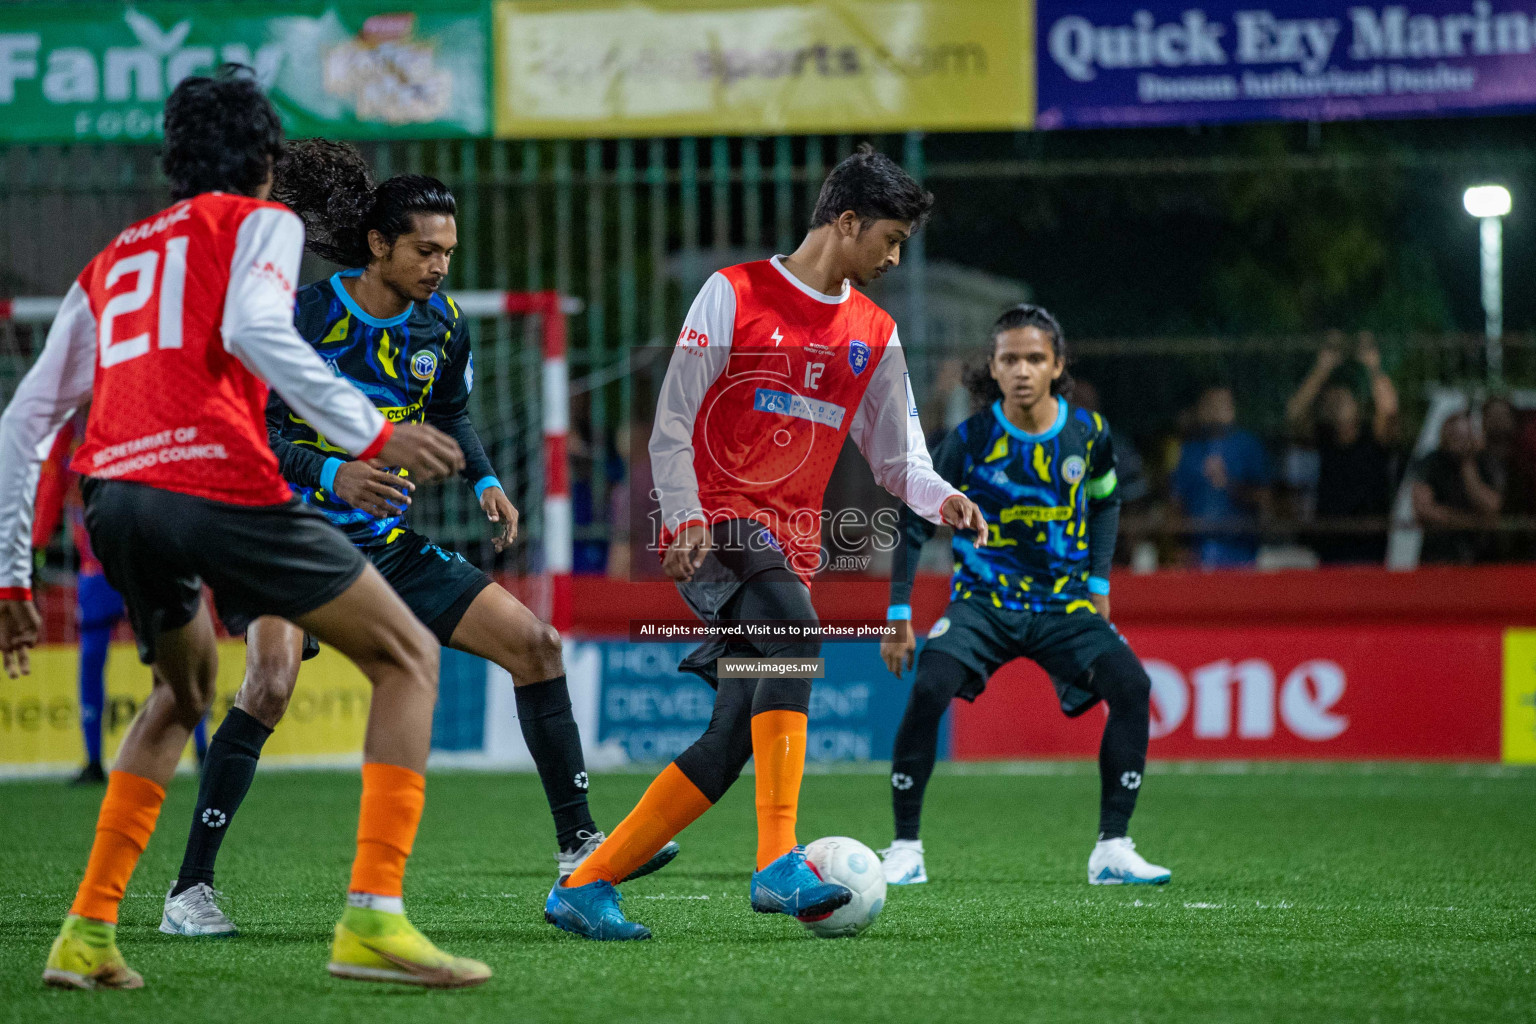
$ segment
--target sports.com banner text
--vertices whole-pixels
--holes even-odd
[[[599,137],[876,131],[1017,129],[1031,126],[1034,110],[1033,0],[830,0],[768,3],[586,2],[552,4],[535,0],[507,0],[496,5],[496,131],[502,137]]]

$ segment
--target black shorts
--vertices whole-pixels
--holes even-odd
[[[712,624],[732,619],[731,606],[744,583],[767,570],[780,569],[793,573],[782,550],[770,532],[758,522],[745,519],[731,519],[711,526],[711,549],[690,581],[675,584],[686,604],[704,622]],[[692,652],[679,664],[679,670],[699,675],[714,688],[718,685],[714,666],[719,657],[758,655],[762,653],[748,640],[710,640]]]
[[[984,594],[974,598],[953,601],[932,628],[922,650],[943,652],[973,670],[973,675],[957,695],[971,702],[983,692],[990,677],[1004,664],[1021,656],[1037,663],[1048,674],[1058,694],[1064,714],[1078,716],[1098,702],[1100,696],[1092,690],[1090,669],[1096,660],[1125,640],[1101,616],[1086,610],[1065,613],[1012,610],[993,606]]]
[[[443,549],[418,532],[406,529],[389,544],[363,550],[363,554],[371,561],[416,617],[432,631],[442,646],[448,646],[454,631],[475,598],[494,582],[488,575],[458,554]]]
[[[446,551],[415,531],[404,530],[389,545],[361,550],[420,621],[426,625],[442,646],[449,646],[455,629],[477,596],[495,581],[456,553]],[[319,641],[305,633],[301,660],[308,660],[319,654]]]
[[[711,548],[691,580],[676,584],[681,595],[692,611],[704,622],[714,622],[727,607],[744,582],[763,572],[777,568],[793,571],[777,541],[766,527],[753,520],[733,519],[714,524],[710,530]]]
[[[308,613],[336,598],[355,582],[367,564],[362,556],[324,517],[295,500],[274,506],[240,506],[124,481],[87,478],[82,481],[86,528],[109,583],[122,595],[144,664],[155,661],[155,643],[159,633],[184,626],[196,616],[204,583],[213,591],[218,614],[230,633],[239,634],[258,616],[273,615],[289,619]]]

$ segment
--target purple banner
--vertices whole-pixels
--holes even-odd
[[[1038,0],[1038,128],[1157,125],[1261,120],[1334,120],[1500,112],[1536,108],[1536,0],[1435,0],[1383,5],[1350,4],[1347,0],[1304,0],[1128,3],[1103,0]]]

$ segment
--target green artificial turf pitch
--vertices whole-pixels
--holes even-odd
[[[407,907],[417,925],[446,948],[490,962],[497,975],[481,989],[447,993],[333,980],[323,970],[350,860],[360,782],[354,773],[263,773],[226,842],[218,881],[243,935],[231,940],[170,938],[157,932],[162,896],[178,865],[196,786],[178,778],[123,906],[119,943],[148,986],[137,993],[75,993],[44,989],[40,969],[84,864],[100,790],[72,790],[55,781],[0,783],[0,1019],[31,1022],[302,1021],[522,1022],[917,1021],[1536,1021],[1536,771],[1479,766],[1151,767],[1133,832],[1143,853],[1174,871],[1169,887],[1089,887],[1085,880],[1099,785],[1091,764],[945,771],[934,779],[925,826],[931,884],[892,891],[880,921],[859,939],[816,940],[791,919],[750,913],[746,885],[754,854],[752,778],[744,778],[720,805],[682,836],[683,854],[667,871],[627,886],[626,912],[656,932],[650,943],[597,944],[544,925],[540,908],[554,872],[550,821],[536,777],[440,772],[429,778],[427,811],[407,878]],[[808,775],[801,804],[800,838],[848,833],[878,848],[890,838],[887,782],[873,773]],[[591,794],[599,823],[612,825],[643,791],[646,775],[598,775]]]

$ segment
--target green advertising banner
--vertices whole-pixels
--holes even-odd
[[[164,99],[178,82],[230,60],[253,67],[281,112],[290,135],[370,138],[482,136],[490,134],[490,21],[485,4],[449,0],[418,11],[367,3],[326,2],[253,4],[153,3],[132,6],[87,4],[0,4],[0,141],[135,141],[159,137]]]

